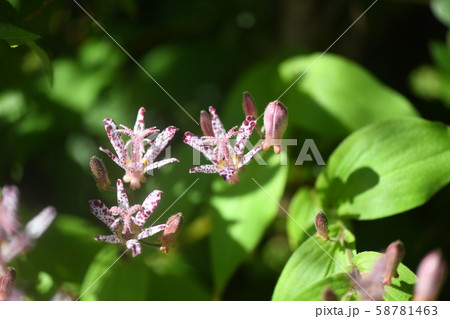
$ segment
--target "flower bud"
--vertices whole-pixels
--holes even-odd
[[[283,135],[286,130],[288,122],[288,113],[286,107],[279,101],[275,101],[270,103],[269,103],[265,110],[264,115],[264,124],[266,137],[262,144],[263,150],[268,150],[272,146],[274,146],[274,152],[278,155],[281,151],[281,139]]]
[[[431,301],[436,300],[446,276],[446,263],[444,259],[440,250],[435,250],[425,256],[420,263],[418,267],[417,274],[417,281],[414,288],[414,292],[413,301]]]
[[[258,113],[257,109],[256,104],[251,96],[248,92],[244,92],[243,99],[243,109],[246,116],[251,116],[257,119],[258,117]],[[261,137],[263,137],[264,136],[261,130],[257,124],[256,123],[255,128]]]
[[[160,248],[160,250],[166,252],[164,253],[168,253],[170,245],[171,246],[172,246],[181,231],[181,230],[183,223],[183,218],[182,213],[178,213],[178,214],[171,216],[168,220],[166,224],[167,225],[162,236],[160,236],[157,240],[161,242],[162,242],[162,244]]]
[[[200,125],[204,136],[215,136],[213,131],[211,119],[209,115],[206,111],[202,110],[200,113]]]
[[[389,245],[386,251],[385,256],[386,260],[385,269],[383,280],[383,285],[391,285],[391,277],[398,278],[399,275],[397,271],[398,266],[403,259],[405,254],[405,248],[403,244],[399,239]]]
[[[317,232],[317,236],[321,238],[325,241],[329,240],[328,232],[329,233],[328,225],[328,221],[326,215],[321,211],[319,211],[315,219],[315,225]]]
[[[90,167],[93,175],[96,181],[97,186],[99,190],[103,191],[107,189],[107,188],[111,183],[109,179],[108,173],[106,168],[101,159],[95,156],[92,156],[90,160]]]
[[[244,92],[243,97],[243,109],[246,116],[251,116],[255,118],[258,118],[257,110],[256,105],[253,99],[249,93],[248,92]]]
[[[14,283],[16,277],[16,273],[14,268],[10,267],[8,267],[3,275],[4,276],[0,276],[0,301],[4,301],[8,300],[8,299],[12,286]]]
[[[328,285],[322,293],[322,300],[325,301],[338,301],[338,297],[337,296],[332,289],[331,289]]]

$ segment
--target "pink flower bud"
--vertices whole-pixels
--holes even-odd
[[[97,186],[99,190],[106,190],[107,188],[111,183],[109,179],[108,173],[106,168],[104,164],[101,159],[95,156],[92,156],[90,160],[90,167],[93,175],[96,181]]]
[[[264,115],[264,124],[266,137],[262,144],[263,150],[268,150],[272,146],[274,146],[274,152],[278,155],[281,151],[281,139],[283,135],[286,130],[288,122],[288,113],[286,107],[279,101],[275,101],[270,103],[269,103],[265,110]]]
[[[209,115],[206,111],[202,110],[200,114],[200,125],[204,136],[214,136],[214,131],[213,131],[211,119]]]
[[[248,92],[244,92],[243,99],[243,109],[246,116],[251,116],[255,118],[256,120],[258,117],[258,113],[255,101],[254,100]],[[256,123],[255,128],[260,136],[262,137],[264,136],[261,130],[257,124]]]
[[[244,92],[243,99],[243,109],[246,116],[251,116],[255,118],[259,118],[258,117],[256,105],[253,99],[249,93],[248,92]]]
[[[440,250],[434,250],[423,258],[418,267],[417,274],[417,281],[414,288],[414,292],[413,301],[431,301],[436,300],[446,276],[446,263],[444,259]]]
[[[16,273],[14,268],[10,267],[8,267],[5,273],[1,275],[0,276],[0,301],[7,301],[10,293],[16,277]]]
[[[325,301],[338,301],[338,297],[337,296],[332,289],[331,289],[328,285],[322,293],[322,300]]]
[[[160,236],[157,240],[161,242],[162,242],[162,244],[160,248],[160,250],[166,252],[164,253],[168,253],[169,249],[169,247],[173,245],[173,244],[176,240],[181,230],[183,223],[183,217],[181,213],[178,213],[178,214],[171,216],[168,220],[166,224],[167,225],[162,236]]]
[[[403,244],[399,239],[389,245],[386,250],[385,257],[385,270],[383,280],[383,285],[391,285],[391,277],[398,278],[399,277],[397,270],[398,266],[403,259],[405,254],[405,248]]]
[[[321,238],[325,241],[329,240],[328,232],[329,233],[328,225],[328,221],[326,215],[321,211],[319,211],[315,219],[315,225],[317,232],[317,236]]]

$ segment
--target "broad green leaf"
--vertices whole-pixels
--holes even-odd
[[[16,47],[20,45],[25,44],[40,38],[40,36],[33,33],[27,31],[21,28],[6,22],[0,20],[0,39],[4,40],[8,43],[10,47]]]
[[[148,282],[148,274],[149,270],[143,261],[144,256],[140,255],[134,259],[131,255],[123,256],[116,262],[122,252],[126,250],[125,246],[120,246],[120,250],[116,245],[106,244],[93,260],[87,272],[80,290],[82,295],[81,300],[86,301],[103,301],[146,300],[148,285],[142,283]]]
[[[440,189],[450,182],[450,128],[441,123],[431,122],[422,119],[409,117],[401,119],[395,119],[371,125],[352,134],[340,144],[330,157],[329,161],[316,182],[316,189],[326,207],[336,208],[339,215],[364,220],[380,218],[400,213],[423,204]]]
[[[397,269],[399,276],[398,278],[392,278],[392,282],[390,286],[385,285],[385,293],[383,297],[386,301],[406,301],[410,300],[413,294],[413,288],[416,281],[416,277],[414,273],[401,263]],[[382,256],[382,254],[375,252],[363,252],[356,255],[353,259],[353,264],[363,273],[370,272],[378,258]]]
[[[266,161],[268,166],[259,165],[254,161],[246,167],[244,172],[240,173],[240,183],[233,185],[226,184],[218,175],[213,185],[213,194],[210,202],[217,211],[213,213],[213,227],[211,237],[211,244],[212,264],[216,295],[220,295],[231,276],[247,255],[253,251],[261,239],[265,230],[274,219],[279,208],[277,204],[283,192],[287,174],[287,167],[279,165],[279,157],[272,154]]]
[[[354,236],[348,231],[342,231],[341,236],[345,236],[347,244],[347,248],[341,241],[324,241],[320,238],[314,237],[308,239],[295,251],[286,264],[282,272],[276,285],[272,299],[280,301],[296,300],[297,296],[302,296],[312,287],[322,280],[338,273],[350,270],[349,254],[354,254]],[[335,237],[340,229],[337,225],[330,226],[330,236]],[[319,295],[314,298],[320,298]]]
[[[431,0],[430,6],[433,13],[437,19],[448,27],[450,27],[450,1],[448,0]]]
[[[289,107],[291,124],[298,125],[313,132],[323,135],[331,135],[337,137],[344,137],[349,133],[374,122],[402,116],[416,116],[417,114],[413,107],[406,98],[383,84],[367,71],[355,63],[339,56],[327,54],[317,60],[320,54],[316,54],[297,56],[284,61],[279,67],[280,75],[286,86],[290,85],[305,71],[305,75],[280,99]]]
[[[338,273],[338,274],[325,278],[308,287],[308,289],[304,290],[299,294],[291,300],[298,301],[323,301],[323,294],[327,288],[331,289],[336,296],[338,300],[341,300],[347,295],[353,284],[353,282],[348,273]]]
[[[309,237],[308,234],[312,235],[315,234],[315,228],[314,224],[316,215],[322,208],[315,195],[315,191],[306,187],[300,189],[291,200],[288,212],[291,215],[286,218],[286,229],[290,244],[292,248],[296,248],[300,244]]]

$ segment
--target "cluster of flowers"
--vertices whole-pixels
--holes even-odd
[[[132,190],[139,189],[146,180],[145,174],[151,174],[154,169],[159,168],[169,163],[178,162],[177,158],[171,158],[158,161],[154,161],[170,141],[178,129],[171,125],[156,136],[155,140],[150,140],[150,136],[159,132],[156,127],[146,128],[144,122],[145,109],[140,107],[133,130],[121,124],[120,129],[110,117],[104,120],[105,129],[116,154],[103,147],[99,149],[105,153],[118,165],[125,170],[123,181],[119,178],[116,183],[118,205],[109,208],[100,200],[90,200],[90,210],[95,216],[108,226],[113,235],[104,235],[96,236],[94,240],[110,243],[125,244],[135,257],[141,253],[141,244],[142,240],[164,230],[163,235],[156,240],[162,242],[160,249],[167,253],[170,246],[176,238],[182,226],[182,213],[171,216],[168,221],[164,224],[143,228],[146,222],[160,202],[162,191],[156,189],[148,195],[142,204],[130,205],[123,182],[129,183]],[[104,190],[110,189],[110,181],[106,168],[101,160],[95,156],[91,158],[90,165],[99,189]],[[122,133],[130,137],[125,144]]]
[[[0,205],[0,301],[7,300],[25,300],[21,292],[13,288],[14,281],[16,276],[14,268],[8,266],[11,260],[32,248],[35,242],[47,229],[56,217],[56,211],[53,207],[49,206],[45,208],[28,222],[22,229],[19,220],[17,212],[19,195],[19,191],[17,187],[12,185],[6,185],[1,188]]]
[[[404,257],[405,253],[405,248],[403,243],[399,239],[389,245],[383,255],[377,260],[369,273],[361,274],[357,270],[353,270],[352,277],[357,284],[355,288],[360,294],[362,300],[367,301],[375,300],[381,301],[385,292],[385,286],[391,286],[391,278],[398,278],[399,276],[397,269]],[[417,272],[417,279],[412,300],[417,301],[431,301],[436,300],[445,280],[447,266],[440,250],[434,250],[426,255],[420,263]],[[315,224],[317,232],[316,236],[323,239],[325,241],[330,240],[329,235],[327,216],[321,211],[316,215]],[[337,297],[331,289],[325,289],[323,296],[323,300],[330,300],[338,301]]]
[[[122,124],[119,128],[113,120],[108,118],[104,120],[105,129],[116,154],[101,146],[100,151],[105,153],[119,166],[125,171],[123,180],[117,179],[117,196],[118,206],[108,207],[100,200],[90,200],[90,211],[108,227],[114,235],[96,236],[95,240],[119,244],[125,244],[134,256],[141,253],[140,241],[161,231],[165,232],[157,240],[161,242],[160,249],[166,253],[179,233],[182,225],[182,214],[178,213],[170,218],[165,224],[144,228],[145,223],[156,208],[161,198],[162,191],[156,190],[150,193],[141,205],[134,205],[130,206],[127,194],[123,183],[130,183],[130,189],[139,189],[146,180],[145,174],[152,174],[153,170],[174,162],[179,162],[177,158],[172,158],[155,161],[158,156],[171,140],[178,129],[173,126],[168,127],[151,140],[150,136],[159,132],[155,127],[145,128],[144,119],[145,109],[140,107],[133,131]],[[184,136],[184,142],[202,153],[212,164],[198,166],[190,169],[189,173],[217,173],[227,182],[231,184],[239,182],[238,172],[262,149],[266,150],[273,146],[276,154],[280,153],[281,149],[280,140],[287,126],[287,110],[281,102],[277,101],[271,102],[266,108],[264,115],[264,123],[265,139],[260,146],[255,147],[245,154],[245,147],[255,127],[263,138],[263,133],[257,125],[257,112],[255,102],[249,94],[244,92],[243,107],[246,117],[239,128],[236,126],[226,131],[214,108],[209,108],[210,116],[203,110],[200,115],[200,122],[204,136],[200,137],[190,132],[186,132]],[[93,174],[100,190],[112,189],[106,168],[101,160],[94,156],[90,163]],[[121,135],[125,135],[129,138],[125,143]],[[229,141],[236,136],[234,145]]]

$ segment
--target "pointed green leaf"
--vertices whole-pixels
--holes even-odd
[[[233,185],[226,184],[218,175],[213,186],[214,193],[211,199],[211,203],[217,210],[213,215],[213,228],[211,238],[211,245],[212,263],[216,294],[220,294],[231,276],[247,255],[253,251],[260,241],[266,228],[274,219],[279,208],[277,202],[282,196],[287,175],[287,167],[279,165],[279,157],[272,154],[267,161],[268,166],[260,166],[254,161],[246,167],[244,172],[240,173],[240,183]]]
[[[23,44],[36,40],[40,38],[40,36],[30,32],[11,24],[6,22],[0,21],[0,39],[4,40],[12,47],[16,47]]]
[[[330,289],[336,296],[338,300],[342,300],[348,293],[352,287],[353,282],[347,273],[338,273],[338,274],[325,278],[319,281],[308,287],[308,289],[304,290],[291,300],[298,301],[323,301],[323,295],[326,289]]]
[[[314,237],[308,239],[295,251],[286,264],[280,276],[275,288],[272,300],[282,301],[297,300],[298,296],[303,296],[312,287],[322,280],[338,273],[347,272],[350,270],[349,254],[355,253],[354,248],[354,236],[348,231],[344,231],[340,236],[345,236],[348,243],[348,248],[340,241],[324,241],[320,238]],[[336,236],[339,229],[336,225],[330,226],[330,237]],[[314,299],[321,298],[321,296],[314,296]]]
[[[410,300],[413,294],[413,288],[416,281],[416,275],[403,264],[401,262],[397,269],[399,276],[398,278],[392,278],[392,282],[390,286],[385,286],[385,293],[383,297],[386,301],[406,301]],[[382,254],[375,252],[363,252],[356,255],[353,259],[353,264],[363,273],[370,272],[378,258],[382,256]]]
[[[431,122],[417,118],[404,118],[391,120],[371,125],[356,132],[343,141],[333,153],[317,181],[315,186],[325,206],[336,208],[339,215],[365,220],[380,218],[400,213],[423,204],[440,189],[450,182],[450,131],[448,127],[440,123]]]
[[[285,105],[289,107],[290,117],[290,124],[298,125],[313,132],[321,134],[330,134],[336,137],[344,137],[349,133],[374,122],[402,116],[416,116],[417,114],[413,107],[406,98],[383,84],[367,71],[355,63],[339,56],[331,54],[327,54],[318,59],[320,55],[316,54],[297,56],[284,61],[279,68],[280,75],[286,86],[291,85],[302,73],[306,72],[300,79],[281,99]]]

